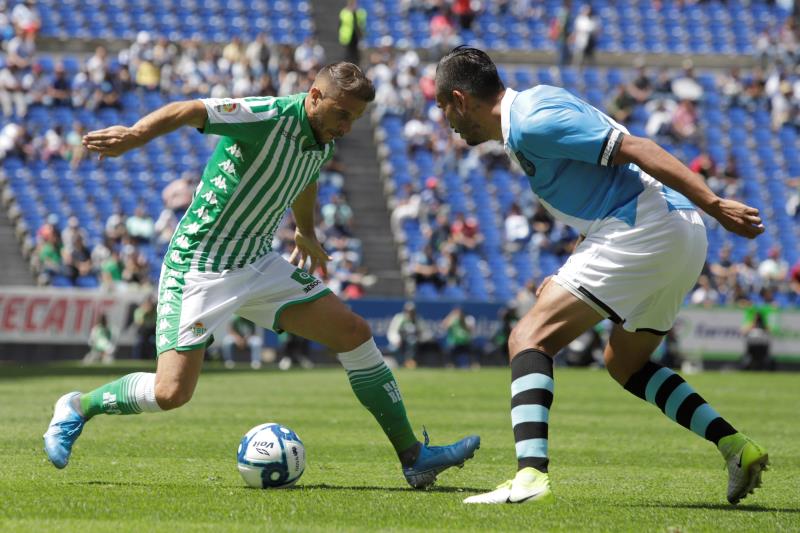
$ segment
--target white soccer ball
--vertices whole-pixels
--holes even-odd
[[[283,488],[293,486],[303,473],[305,466],[305,450],[302,442],[294,431],[277,423],[266,423],[253,428],[241,439],[237,454],[238,469],[244,480],[250,486],[256,488]]]

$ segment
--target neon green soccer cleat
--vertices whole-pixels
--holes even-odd
[[[761,486],[761,474],[768,469],[768,454],[766,450],[741,432],[719,439],[718,448],[725,459],[729,477],[727,493],[727,498],[730,503],[735,505],[749,494],[753,493],[755,489]]]
[[[541,504],[553,503],[554,499],[550,486],[549,475],[531,467],[520,469],[513,480],[509,480],[500,485],[493,491],[465,498],[462,503],[473,504],[491,504],[537,502]]]

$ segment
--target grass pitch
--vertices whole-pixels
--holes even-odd
[[[137,367],[83,368],[72,366],[15,368],[0,365],[0,531],[181,531],[185,530],[354,531],[800,531],[800,391],[797,374],[707,373],[690,377],[689,382],[734,425],[768,447],[772,465],[762,488],[735,508],[725,501],[726,474],[715,448],[667,419],[654,407],[630,396],[601,371],[558,369],[550,429],[551,477],[557,501],[551,508],[532,505],[464,506],[462,498],[491,488],[514,474],[515,462],[509,412],[509,372],[505,369],[396,371],[414,429],[426,425],[435,444],[448,443],[471,432],[482,435],[482,447],[464,469],[443,473],[434,489],[423,492],[408,489],[389,444],[367,411],[356,402],[342,370],[290,371],[205,371],[191,404],[171,413],[97,417],[86,426],[66,470],[58,471],[45,460],[41,437],[51,416],[53,403],[63,392],[91,389]],[[237,471],[235,454],[240,436],[253,425],[274,420],[295,429],[307,447],[308,466],[296,489],[269,491],[246,488]]]

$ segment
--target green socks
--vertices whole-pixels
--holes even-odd
[[[155,373],[136,372],[128,375],[100,387],[88,393],[80,395],[80,407],[83,415],[87,420],[98,414],[137,414],[144,411],[151,412],[162,411],[155,399],[154,387],[155,383]]]
[[[386,365],[380,352],[372,338],[354,350],[339,354],[338,358],[347,372],[352,389],[359,401],[370,411],[381,427],[398,454],[415,446],[418,442],[410,425],[399,388],[390,369]]]

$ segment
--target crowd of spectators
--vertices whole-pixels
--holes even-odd
[[[433,89],[434,65],[424,64],[414,51],[393,50],[388,44],[371,53],[369,74],[377,85],[375,119],[379,121],[386,116],[400,116],[403,120],[403,135],[411,162],[420,151],[432,155],[434,173],[429,176],[417,176],[394,191],[390,200],[392,228],[398,242],[406,242],[404,223],[411,220],[418,221],[423,240],[422,246],[408,258],[408,272],[418,288],[432,284],[436,294],[443,294],[443,288],[464,283],[463,254],[482,249],[482,229],[470,212],[455,212],[447,201],[442,176],[455,171],[466,186],[471,172],[478,170],[487,177],[496,169],[508,169],[508,162],[500,144],[491,142],[470,148],[452,132],[436,105]],[[725,197],[741,198],[743,183],[738,161],[729,153],[723,161],[714,160],[705,142],[699,113],[703,105],[705,89],[689,59],[677,72],[664,68],[654,74],[640,61],[628,79],[615,88],[603,106],[611,116],[622,123],[628,123],[633,113],[644,113],[646,134],[667,146],[688,147],[693,156],[684,162],[703,177],[714,192]],[[777,294],[784,296],[783,302],[800,301],[800,265],[786,265],[779,247],[775,247],[762,262],[750,254],[732,266],[734,278],[721,278],[706,272],[691,298],[693,302],[742,305]],[[723,108],[741,107],[750,112],[760,109],[771,112],[775,129],[794,126],[799,129],[800,80],[795,73],[795,65],[773,62],[766,68],[745,73],[735,68],[718,76],[716,94],[721,95]],[[573,230],[554,220],[532,196],[529,201],[523,197],[502,214],[503,251],[510,254],[533,247],[541,254],[553,254],[561,262],[572,252],[577,236]],[[794,192],[787,202],[786,210],[800,219],[800,178],[790,178],[786,183]],[[709,257],[709,267],[725,261],[724,257]],[[795,32],[791,18],[780,33]]]
[[[11,15],[15,21],[9,30],[4,25],[8,18],[0,18],[0,35],[6,55],[0,66],[0,104],[5,124],[0,130],[0,159],[17,158],[25,162],[65,160],[75,172],[90,172],[94,167],[80,141],[88,127],[76,120],[71,124],[31,124],[28,111],[36,107],[97,111],[108,108],[126,112],[126,93],[158,93],[166,99],[284,95],[306,90],[325,61],[325,52],[312,36],[297,46],[273,43],[265,33],[248,43],[236,37],[224,45],[207,43],[197,38],[178,42],[140,31],[131,46],[114,55],[101,45],[90,55],[80,60],[69,58],[53,61],[36,53],[36,33],[25,14],[15,8]],[[164,209],[157,218],[141,202],[133,212],[126,212],[120,204],[105,222],[103,238],[93,243],[74,215],[62,220],[52,213],[37,231],[34,258],[41,284],[89,287],[124,288],[150,287],[157,278],[159,260],[190,201],[199,176],[189,172],[169,183],[162,193]],[[334,259],[329,267],[331,289],[347,298],[359,298],[375,280],[363,267],[360,241],[353,235],[352,214],[344,190],[345,166],[335,160],[320,173],[321,205],[317,216],[319,236]],[[293,247],[294,223],[290,212],[276,234],[274,248],[287,256]],[[35,4],[27,3],[21,5],[36,16]],[[134,108],[140,116],[151,109]]]

